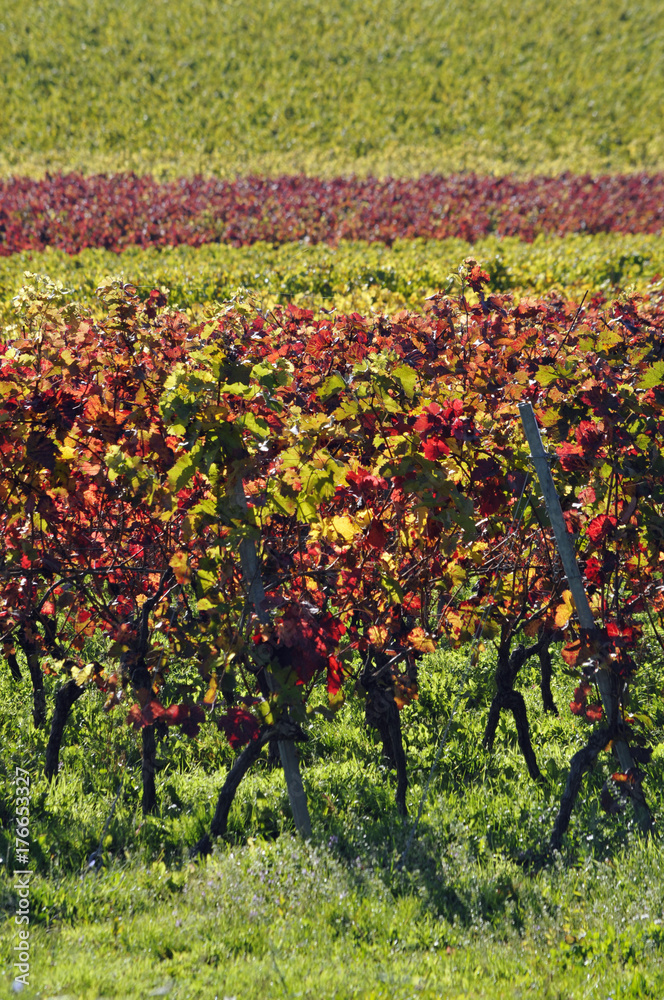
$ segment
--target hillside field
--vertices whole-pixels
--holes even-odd
[[[39,0],[27,20],[21,0],[5,0],[0,23],[0,81],[3,93],[0,126],[0,173],[7,175],[76,169],[88,174],[129,169],[160,176],[304,173],[331,176],[343,173],[407,175],[465,170],[498,174],[656,170],[664,168],[663,110],[664,66],[661,58],[664,12],[657,1],[605,0],[600,6],[569,0],[551,6],[540,0],[482,0],[471,5],[457,0],[373,0],[369,2],[268,0],[252,3],[197,0],[167,0],[154,4],[131,0],[115,6],[95,0]]]

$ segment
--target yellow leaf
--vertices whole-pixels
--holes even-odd
[[[205,704],[212,705],[215,703],[217,695],[217,689],[218,687],[216,675],[212,674],[210,677],[209,686],[203,700]]]
[[[259,714],[261,715],[266,725],[273,725],[275,720],[271,708],[270,703],[266,700],[259,702],[258,707]]]
[[[341,536],[345,542],[350,543],[352,542],[355,536],[356,532],[355,526],[349,517],[345,516],[334,516],[332,519],[332,525],[337,534]]]
[[[425,653],[433,653],[436,647],[434,642],[431,637],[427,634],[423,628],[418,626],[411,631],[408,636],[408,640],[413,647],[420,652]]]
[[[568,589],[561,594],[562,603],[557,607],[555,615],[555,623],[557,627],[562,628],[566,627],[574,613],[574,605],[571,593]]]
[[[368,630],[368,636],[370,643],[381,650],[387,643],[389,633],[385,626],[370,626]]]
[[[187,583],[191,578],[191,571],[188,565],[188,558],[186,553],[182,551],[177,551],[170,559],[169,564],[173,570],[176,579],[179,584]]]
[[[80,668],[72,667],[71,672],[72,678],[78,687],[83,687],[90,679],[94,675],[96,663],[91,662]]]
[[[443,579],[446,585],[450,590],[454,589],[464,583],[467,577],[467,571],[461,566],[459,562],[452,560],[446,566]]]

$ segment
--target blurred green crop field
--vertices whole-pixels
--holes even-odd
[[[169,288],[171,306],[195,311],[230,299],[243,289],[262,309],[289,303],[316,310],[336,308],[339,312],[393,313],[403,309],[422,310],[427,296],[448,287],[448,279],[466,256],[475,255],[490,274],[492,291],[513,293],[518,297],[556,293],[574,299],[599,293],[610,295],[631,285],[640,291],[661,281],[664,270],[664,236],[602,234],[537,238],[533,244],[510,238],[489,237],[473,245],[460,240],[400,240],[391,247],[376,243],[342,242],[338,245],[296,243],[278,246],[262,243],[240,248],[210,243],[202,247],[130,248],[121,254],[89,248],[74,256],[50,248],[43,252],[0,257],[0,323],[9,328],[17,321],[11,301],[25,281],[25,271],[44,273],[62,284],[67,298],[95,308],[95,290],[108,275],[116,275],[135,285],[139,296],[145,298],[153,287]]]
[[[227,178],[238,173],[303,172],[327,176],[347,172],[405,175],[473,169],[482,172],[611,171],[664,168],[664,59],[664,7],[656,1],[604,0],[602,5],[570,0],[551,5],[539,0],[479,0],[475,3],[428,0],[262,0],[249,4],[239,0],[124,0],[121,5],[85,0],[5,0],[0,15],[0,173],[7,175],[77,168],[87,173],[131,168],[160,176],[211,172]]]

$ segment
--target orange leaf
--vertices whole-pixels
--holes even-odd
[[[413,648],[423,653],[433,653],[436,648],[435,643],[423,628],[418,626],[409,632],[408,639]]]
[[[388,640],[388,629],[384,626],[370,626],[368,630],[368,637],[372,645],[380,649],[384,648]]]
[[[173,570],[176,579],[179,584],[184,584],[189,582],[191,578],[191,571],[189,567],[187,554],[181,550],[174,553],[170,560],[169,564]]]

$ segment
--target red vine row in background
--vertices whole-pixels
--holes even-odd
[[[539,233],[660,232],[664,223],[664,175],[639,174],[593,177],[566,175],[526,179],[479,177],[471,173],[449,176],[426,175],[416,179],[337,178],[329,180],[299,176],[271,178],[245,177],[232,182],[194,177],[160,183],[150,177],[127,174],[84,176],[75,174],[48,176],[41,180],[17,177],[0,182],[0,256],[52,246],[73,253],[92,246],[118,251],[129,246],[199,245],[219,241],[241,246],[262,240],[278,244],[305,239],[315,242],[359,239],[390,244],[400,238],[461,238],[472,242],[491,233],[532,241]]]

